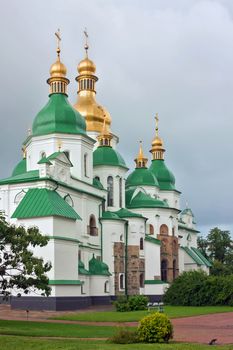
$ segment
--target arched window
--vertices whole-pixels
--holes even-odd
[[[107,198],[107,205],[109,206],[113,206],[113,178],[112,176],[108,176],[107,181],[107,189],[108,193]]]
[[[123,273],[119,275],[119,289],[122,290],[124,289],[124,274]]]
[[[165,282],[167,282],[167,276],[168,264],[166,259],[163,259],[161,262],[161,280]]]
[[[154,234],[154,226],[151,224],[149,224],[149,234],[152,235]]]
[[[164,224],[160,226],[160,235],[168,235],[168,226]]]
[[[105,293],[109,293],[109,281],[105,281],[104,286],[104,291]]]
[[[122,208],[122,178],[120,178],[119,181],[119,207]]]
[[[140,250],[143,250],[144,249],[144,245],[143,238],[140,238]]]
[[[99,176],[95,176],[95,179],[99,181],[100,181],[100,180]]]
[[[41,151],[40,156],[41,160],[43,158],[46,158],[46,154],[45,151]]]
[[[121,243],[123,240],[123,235],[121,233],[120,238]]]
[[[87,173],[87,160],[88,156],[86,153],[84,156],[84,176],[87,177],[88,176]]]
[[[142,272],[140,275],[140,288],[144,288],[144,275]]]
[[[96,225],[96,220],[94,215],[92,215],[90,216],[89,225],[89,234],[92,236],[96,236],[98,235],[98,231]]]
[[[174,258],[173,263],[173,281],[176,277],[176,261]]]

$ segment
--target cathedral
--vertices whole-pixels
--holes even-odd
[[[195,218],[190,208],[180,209],[180,192],[176,187],[174,175],[167,166],[164,158],[165,148],[164,143],[159,134],[157,114],[154,136],[152,133],[151,162],[144,156],[142,142],[136,152],[134,171],[128,174],[128,168],[123,157],[117,150],[119,139],[111,130],[111,117],[109,112],[96,101],[96,84],[98,80],[95,63],[89,58],[88,45],[86,41],[84,58],[78,63],[77,88],[77,101],[73,107],[70,103],[67,92],[69,81],[66,75],[67,70],[60,57],[60,35],[56,33],[58,38],[57,59],[50,69],[50,76],[47,81],[49,88],[49,100],[33,120],[32,128],[23,144],[23,157],[8,178],[0,180],[0,209],[10,223],[27,227],[36,226],[49,240],[47,246],[34,248],[34,254],[52,263],[52,267],[48,274],[51,295],[47,298],[35,293],[18,297],[12,295],[11,304],[13,308],[58,310],[72,310],[99,304],[108,304],[119,295],[147,295],[152,302],[160,300],[171,282],[182,272],[197,269],[209,272],[210,263],[197,248],[197,233]]]

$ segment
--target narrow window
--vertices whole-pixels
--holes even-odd
[[[113,206],[113,177],[111,176],[110,175],[107,179],[107,189],[108,193],[107,198],[107,205],[109,206]]]
[[[160,226],[160,235],[168,235],[168,226],[164,224]]]
[[[84,176],[87,177],[88,176],[87,173],[87,159],[88,155],[86,153],[84,156]]]
[[[167,282],[167,276],[168,264],[166,259],[163,259],[161,262],[161,280],[165,282]]]
[[[144,245],[143,238],[140,238],[140,250],[143,250],[144,249]]]
[[[124,289],[124,274],[120,274],[119,277],[119,289],[122,290]]]
[[[96,225],[96,220],[94,215],[92,215],[90,216],[89,225],[89,234],[92,236],[96,236],[98,235],[98,231]]]
[[[152,235],[154,234],[154,226],[151,224],[149,224],[149,234]]]
[[[105,293],[109,293],[109,281],[105,281],[104,286],[104,291]]]
[[[144,275],[142,272],[140,275],[140,288],[144,288]]]
[[[173,281],[176,277],[176,261],[174,258],[173,263]]]
[[[122,178],[120,178],[119,181],[119,207],[122,208]]]

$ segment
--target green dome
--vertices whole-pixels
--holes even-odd
[[[109,276],[110,275],[109,270],[109,268],[107,264],[101,261],[96,259],[93,253],[93,256],[91,260],[89,262],[89,270],[90,274],[95,275],[105,275]]]
[[[127,208],[131,209],[135,208],[168,208],[168,204],[164,201],[153,198],[151,196],[140,191],[133,197],[134,192],[133,192],[130,190],[128,194],[126,190],[126,204]]]
[[[158,181],[157,180],[155,176],[149,169],[145,168],[136,168],[128,177],[126,181],[126,187],[135,186],[147,185],[148,186],[155,186],[159,187]]]
[[[165,160],[152,160],[151,167],[150,165],[150,170],[156,177],[158,181],[160,189],[163,190],[175,190],[175,178],[171,171],[168,169],[164,161]]]
[[[124,168],[128,169],[123,158],[122,157],[118,152],[111,147],[109,146],[99,146],[93,153],[93,166],[103,165],[116,166],[124,167]]]
[[[26,158],[23,158],[15,167],[12,173],[12,176],[15,176],[23,174],[27,172],[26,167]]]
[[[48,102],[44,108],[38,113],[33,123],[32,132],[33,136],[44,135],[54,133],[82,134],[86,135],[86,124],[84,119],[79,112],[74,109],[70,104],[65,94],[51,94]]]

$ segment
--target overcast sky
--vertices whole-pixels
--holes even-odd
[[[0,177],[8,177],[21,156],[21,145],[38,111],[46,104],[48,97],[48,86],[45,81],[49,76],[49,68],[56,58],[54,32],[60,27],[62,36],[61,57],[68,70],[68,77],[71,81],[69,88],[69,99],[73,104],[76,99],[77,84],[75,81],[77,64],[84,57],[83,42],[83,29],[87,27],[90,40],[89,57],[95,61],[99,80],[97,84],[97,100],[107,107],[112,117],[112,131],[120,137],[119,149],[130,168],[134,168],[133,160],[138,151],[138,140],[143,140],[145,153],[151,159],[149,151],[154,134],[154,116],[157,111],[160,116],[160,134],[164,141],[166,150],[166,163],[175,175],[177,188],[182,191],[183,207],[186,201],[192,209],[201,230],[206,233],[210,227],[219,226],[233,231],[232,189],[233,171],[233,0],[175,0],[114,0],[19,0],[1,0],[0,23],[0,41],[1,45],[0,64],[1,90],[0,98],[1,114],[0,144],[1,156]]]

